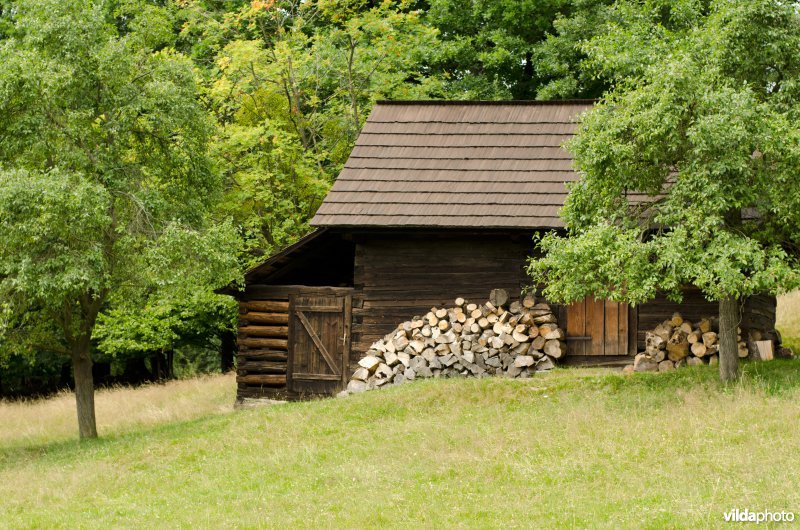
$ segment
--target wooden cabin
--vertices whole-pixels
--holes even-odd
[[[343,170],[312,221],[315,231],[247,273],[245,290],[237,295],[241,305],[238,347],[238,397],[294,397],[333,393],[343,388],[368,346],[404,321],[427,312],[433,306],[448,306],[457,296],[482,303],[494,287],[518,293],[530,283],[523,269],[533,250],[532,236],[538,231],[564,229],[557,213],[566,196],[565,183],[576,179],[569,153],[560,146],[574,134],[576,116],[593,104],[586,101],[550,102],[381,102],[375,105]],[[567,364],[622,364],[643,347],[644,333],[678,310],[690,320],[717,314],[717,304],[706,301],[698,291],[688,291],[682,305],[660,298],[637,307],[590,298],[558,309],[559,320],[567,332]],[[775,297],[754,297],[747,302],[742,325],[774,330]]]

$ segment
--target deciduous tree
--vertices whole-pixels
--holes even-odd
[[[192,64],[171,48],[173,38],[169,13],[145,2],[91,2],[84,0],[23,0],[15,3],[11,36],[0,43],[0,255],[1,345],[4,353],[37,349],[63,353],[72,360],[80,437],[96,437],[92,368],[95,333],[100,313],[110,313],[157,292],[213,289],[236,278],[235,237],[224,222],[211,229],[207,213],[220,192],[220,181],[206,156],[211,123],[198,100]],[[203,282],[199,269],[213,276],[213,283]]]
[[[551,233],[539,241],[546,257],[531,262],[530,271],[535,282],[544,283],[547,297],[569,302],[590,295],[635,303],[652,299],[659,290],[680,301],[682,286],[697,285],[708,299],[720,302],[720,376],[725,382],[737,378],[736,344],[737,309],[742,298],[757,293],[778,293],[798,286],[800,235],[800,54],[800,17],[794,4],[767,0],[740,2],[721,0],[695,10],[680,32],[662,40],[651,36],[664,30],[656,24],[641,24],[637,34],[620,45],[615,34],[597,37],[592,43],[590,57],[611,69],[629,69],[626,77],[618,76],[618,85],[583,119],[577,136],[570,144],[581,179],[571,187],[562,215],[568,230],[567,238]],[[640,43],[638,59],[634,61],[632,42]]]

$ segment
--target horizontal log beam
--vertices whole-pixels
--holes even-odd
[[[240,350],[237,356],[239,362],[246,362],[250,360],[281,361],[285,362],[288,358],[288,355],[286,351],[269,350]]]
[[[288,324],[288,313],[267,313],[261,312],[249,311],[240,317],[240,323],[249,324]]]
[[[244,346],[249,348],[264,349],[273,349],[288,350],[288,339],[266,338],[253,338],[247,337],[245,338],[240,338],[238,342],[240,346]]]
[[[287,380],[286,375],[269,375],[263,374],[261,375],[253,375],[237,376],[236,381],[239,383],[250,385],[279,386],[286,385]]]
[[[267,337],[288,338],[288,326],[239,326],[239,333],[243,335],[255,337]]]
[[[242,376],[250,374],[257,374],[261,373],[266,374],[285,374],[287,370],[287,366],[285,362],[253,361],[240,363],[238,368],[237,374]]]
[[[289,301],[267,301],[261,300],[257,301],[253,300],[251,301],[246,301],[240,302],[240,307],[246,310],[246,314],[251,311],[262,312],[283,312],[288,313],[289,309]]]

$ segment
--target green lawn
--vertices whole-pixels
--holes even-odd
[[[101,415],[101,440],[78,445],[66,431],[36,442],[8,435],[0,439],[0,524],[12,527],[304,527],[564,527],[609,528],[720,527],[723,512],[735,507],[762,510],[800,509],[800,430],[800,361],[776,361],[745,366],[743,382],[730,389],[720,389],[715,372],[707,367],[689,368],[669,374],[641,374],[628,378],[603,370],[560,370],[528,380],[440,380],[419,382],[351,397],[235,411],[218,405],[232,397],[234,384],[229,376],[208,379],[183,393],[196,393],[197,409],[182,409],[183,421],[174,414],[147,412],[145,421]],[[137,390],[120,390],[99,395],[100,402],[123,402],[134,417]],[[45,404],[7,404],[0,408],[0,424],[26,406],[29,414]]]

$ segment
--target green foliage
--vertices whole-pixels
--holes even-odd
[[[553,28],[553,21],[558,14],[569,11],[572,2],[565,0],[538,1],[534,0],[474,0],[467,2],[456,0],[431,0],[426,15],[427,22],[440,31],[442,43],[433,59],[432,68],[442,73],[445,80],[447,97],[459,99],[534,99],[541,82],[534,59],[534,54],[537,46]]]
[[[209,212],[219,197],[220,181],[207,154],[212,124],[198,100],[192,64],[168,46],[172,42],[170,14],[162,8],[139,2],[95,3],[72,1],[17,1],[13,36],[0,44],[0,161],[5,167],[0,174],[0,268],[6,352],[37,348],[77,355],[87,353],[99,314],[104,336],[114,336],[118,340],[105,342],[110,352],[117,351],[125,333],[147,335],[146,344],[167,343],[174,331],[174,321],[143,317],[140,303],[150,299],[181,313],[185,325],[194,318],[207,319],[209,310],[196,300],[213,300],[212,290],[237,278],[237,240],[229,223],[210,224]],[[114,314],[117,329],[108,319]]]
[[[225,179],[227,189],[221,211],[234,217],[251,253],[247,264],[254,264],[264,255],[290,243],[309,230],[308,223],[351,150],[360,129],[376,98],[420,98],[436,92],[439,85],[420,68],[436,44],[436,31],[422,24],[417,13],[407,11],[401,3],[384,2],[372,7],[355,3],[347,8],[326,2],[302,4],[257,2],[245,7],[227,24],[232,37],[216,56],[217,71],[208,88],[208,97],[219,123],[211,151]]]
[[[793,8],[766,0],[752,3],[714,2],[708,9],[697,3],[673,6],[662,16],[675,22],[668,31],[649,10],[635,11],[634,4],[618,4],[617,9],[640,23],[628,26],[632,34],[621,39],[617,32],[595,38],[589,47],[591,59],[619,75],[619,84],[581,123],[578,136],[570,143],[582,179],[572,187],[562,214],[570,237],[549,234],[539,243],[547,256],[531,263],[530,270],[535,282],[546,283],[545,293],[553,299],[572,300],[592,294],[640,304],[661,290],[680,300],[680,286],[694,284],[711,300],[761,293],[781,293],[800,284],[800,267],[797,250],[800,243],[800,129],[797,125],[796,89],[800,65],[797,54],[800,17]],[[764,50],[763,54],[743,50]]]

